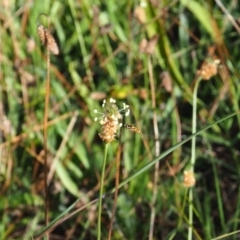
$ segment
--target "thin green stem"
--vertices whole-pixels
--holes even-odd
[[[119,183],[120,169],[121,153],[122,151],[121,140],[119,140],[119,144],[117,153],[116,164],[116,169],[115,182],[115,186],[116,190],[114,194],[114,202],[113,206],[111,219],[110,223],[108,236],[108,240],[111,240],[111,236],[113,227],[114,220],[117,207],[118,188]],[[119,138],[121,139],[121,132]]]
[[[193,97],[193,107],[192,124],[192,133],[193,135],[196,131],[196,127],[197,111],[197,93],[199,84],[201,80],[201,78],[200,78],[198,79],[197,80],[194,88]],[[191,144],[192,142],[191,151],[191,170],[194,171],[195,159],[196,153],[195,155],[196,149],[196,136],[193,136],[192,139]]]
[[[48,123],[48,109],[49,105],[50,87],[50,52],[49,43],[47,43],[47,70],[46,89],[45,103],[44,116],[44,121],[43,125],[44,129],[44,175],[45,195],[45,225],[47,226],[49,222],[48,209],[48,201],[49,203],[48,194],[47,178],[48,174],[47,155],[47,142],[48,136],[47,138],[48,132],[47,133]],[[48,240],[49,238],[49,234],[47,231],[45,237]],[[48,30],[49,28],[49,19],[48,21]]]
[[[193,106],[192,125],[192,134],[195,134],[196,132],[196,128],[197,110],[197,93],[199,84],[201,80],[201,78],[198,78],[194,87],[193,98]],[[193,197],[193,188],[190,188],[189,191],[189,219],[188,236],[188,240],[192,240],[193,228],[193,203],[192,205]],[[191,142],[191,165],[190,169],[194,174],[194,169],[196,154],[196,136],[193,136]]]
[[[101,222],[102,206],[102,197],[103,193],[104,183],[105,170],[107,157],[108,147],[109,143],[105,144],[104,157],[102,169],[100,184],[99,200],[98,211],[98,227],[97,240],[101,240]]]

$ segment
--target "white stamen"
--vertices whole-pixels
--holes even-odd
[[[125,114],[125,116],[129,116],[130,112],[129,108]]]
[[[110,98],[109,102],[110,100],[110,103],[116,103],[116,100],[112,98]]]
[[[104,107],[106,103],[106,99],[103,100],[102,108],[104,108]]]
[[[144,8],[147,7],[147,3],[145,1],[141,1],[140,3],[140,7]]]

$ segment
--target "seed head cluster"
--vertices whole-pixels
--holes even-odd
[[[208,80],[212,77],[217,74],[218,67],[220,63],[220,61],[221,60],[217,59],[212,62],[206,62],[202,64],[204,65],[202,65],[200,70],[198,70],[198,74],[201,76],[203,80]]]
[[[95,121],[99,121],[102,126],[101,131],[99,134],[100,137],[104,142],[109,143],[115,140],[116,135],[117,131],[122,125],[122,113],[124,113],[126,117],[127,116],[129,115],[130,111],[129,106],[124,103],[123,104],[123,108],[119,109],[116,104],[116,100],[112,98],[111,97],[108,101],[104,100],[102,105],[103,111],[104,112],[99,112],[96,110],[93,111],[97,114],[100,114],[101,116],[95,118]]]
[[[193,172],[191,171],[184,171],[184,173],[183,186],[187,188],[193,187],[196,183],[196,180]]]
[[[57,44],[54,38],[50,32],[46,27],[45,29],[43,25],[39,25],[37,29],[37,32],[41,42],[44,46],[48,47],[51,53],[55,55],[58,55],[59,53],[59,49]]]

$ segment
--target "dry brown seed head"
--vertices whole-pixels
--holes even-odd
[[[145,9],[143,7],[139,6],[137,6],[134,11],[134,17],[136,17],[138,21],[142,24],[145,24],[146,22],[146,16]]]
[[[196,181],[194,174],[192,171],[184,171],[184,173],[183,186],[187,187],[188,188],[189,188],[195,185]]]
[[[158,39],[159,38],[158,35],[154,35],[148,42],[146,39],[143,39],[140,43],[139,48],[140,52],[145,53],[149,55],[152,55],[153,54],[155,50],[155,46],[157,45]]]
[[[202,65],[200,70],[198,70],[199,77],[200,76],[201,76],[203,80],[208,80],[213,76],[217,74],[218,67],[220,63],[221,62],[217,59],[212,62],[206,62],[202,64],[204,65]]]
[[[58,55],[59,53],[59,49],[55,40],[51,33],[50,33],[48,29],[44,28],[43,25],[39,25],[37,29],[38,34],[41,42],[44,46],[49,48],[50,52],[55,55]]]
[[[37,32],[39,37],[42,44],[45,45],[46,42],[45,29],[43,26],[44,25],[39,25],[37,29]]]
[[[49,49],[52,54],[57,55],[59,54],[59,49],[55,40],[51,33],[50,34],[49,30],[45,29],[45,34],[47,41],[47,45]]]

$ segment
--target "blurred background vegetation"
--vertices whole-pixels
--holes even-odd
[[[121,143],[122,147],[120,181],[128,178],[156,157],[156,140],[160,141],[159,154],[191,135],[192,115],[192,93],[197,74],[203,63],[219,59],[221,63],[216,76],[200,84],[198,96],[197,131],[211,123],[239,110],[240,89],[239,84],[239,32],[240,6],[237,1],[165,0],[133,1],[129,0],[113,1],[88,0],[76,1],[2,0],[0,5],[0,210],[2,218],[0,224],[0,239],[29,239],[44,227],[43,136],[43,121],[46,77],[46,52],[37,35],[37,26],[41,24],[47,27],[47,18],[42,13],[48,14],[50,22],[50,29],[61,51],[58,56],[51,56],[51,88],[49,110],[48,147],[48,165],[51,173],[49,214],[52,221],[78,199],[76,209],[97,198],[105,144],[99,139],[100,124],[94,121],[94,108],[100,111],[103,99],[113,97],[119,106],[124,102],[130,106],[131,112],[130,117],[124,119],[126,123],[132,123],[143,131],[139,135],[122,128]],[[161,160],[159,168],[153,166],[123,186],[119,191],[112,239],[148,239],[150,229],[154,230],[152,239],[187,239],[188,215],[187,189],[182,186],[183,172],[189,166],[191,145],[189,141]],[[209,239],[236,231],[240,228],[240,135],[239,131],[240,115],[212,127],[197,137],[196,160],[196,185],[194,189],[194,239]],[[96,239],[97,207],[95,203],[57,225],[50,234],[50,239]],[[111,190],[115,184],[117,140],[110,146],[105,181],[105,191]],[[113,203],[113,194],[103,200],[102,230],[104,240],[107,235]],[[154,188],[156,193],[154,226],[150,226]],[[153,119],[155,113],[159,137],[155,138]],[[240,239],[237,235],[225,239]],[[56,165],[52,168],[54,160]]]

